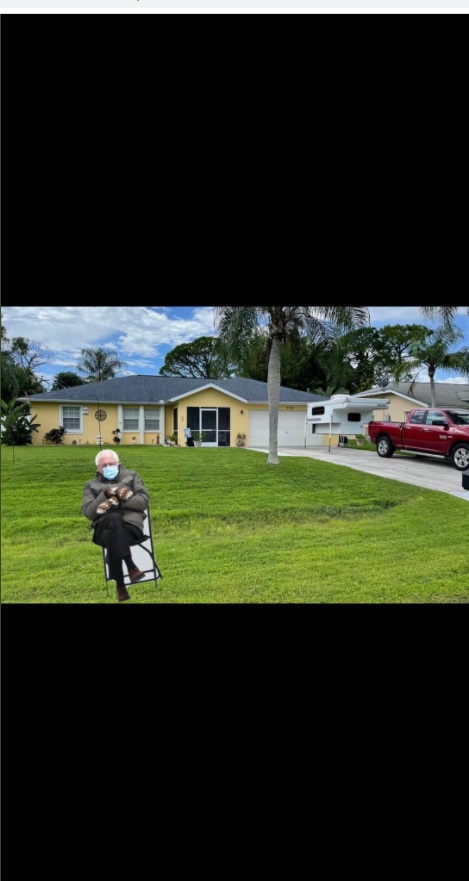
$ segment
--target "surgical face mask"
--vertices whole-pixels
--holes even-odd
[[[103,474],[106,479],[108,480],[112,480],[116,478],[119,472],[119,470],[118,466],[106,466],[103,470]]]

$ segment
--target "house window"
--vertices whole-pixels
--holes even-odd
[[[160,429],[160,410],[155,408],[144,408],[145,428],[145,432],[158,432]]]
[[[64,406],[62,409],[62,424],[68,433],[82,433],[81,416],[81,407],[68,407]]]
[[[139,408],[123,408],[123,432],[139,431]]]

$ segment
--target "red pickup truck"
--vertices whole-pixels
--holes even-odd
[[[370,422],[369,427],[369,435],[371,442],[377,445],[377,452],[380,457],[391,458],[397,449],[423,454],[429,454],[451,458],[453,464],[460,472],[469,468],[469,410],[426,409],[415,409],[410,412],[405,423],[389,422]]]

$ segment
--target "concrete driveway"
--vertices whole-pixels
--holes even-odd
[[[441,491],[462,499],[469,501],[469,491],[462,489],[462,475],[451,465],[439,457],[395,456],[390,459],[382,459],[374,452],[351,449],[344,447],[334,447],[330,453],[328,447],[309,449],[290,447],[280,447],[278,456],[309,457],[341,466],[348,467],[374,475],[422,487],[426,489]],[[268,449],[251,448],[251,450],[268,454]]]

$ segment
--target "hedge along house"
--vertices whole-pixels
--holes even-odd
[[[38,433],[33,434],[33,445],[43,444],[45,433],[62,425],[67,430],[63,440],[66,445],[83,444],[110,446],[115,442],[114,430],[119,429],[121,444],[155,445],[164,443],[166,437],[175,433],[178,445],[185,446],[184,428],[205,432],[204,447],[238,446],[238,435],[246,435],[244,445],[252,447],[269,447],[268,385],[264,382],[241,378],[218,380],[154,376],[132,376],[20,398],[30,404],[40,426]],[[279,426],[279,445],[304,447],[308,403],[324,401],[325,397],[282,387],[280,395]],[[315,435],[310,425],[306,438],[308,447],[325,444],[324,437]]]

